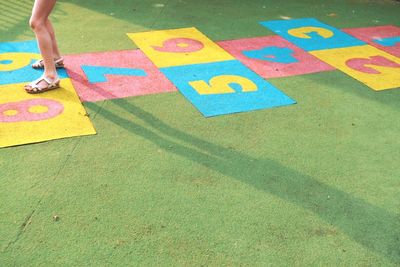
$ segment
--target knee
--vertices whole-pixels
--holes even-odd
[[[32,29],[32,30],[37,31],[35,30],[39,30],[44,27],[45,27],[45,22],[39,19],[32,17],[31,17],[29,21],[29,24]]]

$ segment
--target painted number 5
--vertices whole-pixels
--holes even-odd
[[[242,92],[248,92],[257,91],[258,87],[254,82],[244,77],[235,75],[223,75],[212,78],[207,84],[205,81],[194,81],[189,83],[197,92],[197,93],[201,95],[222,94],[234,93],[237,91],[232,88],[231,84],[237,84],[241,86]]]

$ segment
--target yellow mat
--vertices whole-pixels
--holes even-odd
[[[188,65],[193,64],[208,63],[235,59],[231,55],[195,28],[183,28],[181,29],[177,29],[156,31],[139,33],[128,33],[128,35],[136,44],[152,61],[157,67],[162,68],[166,67]]]
[[[87,115],[72,85],[70,79],[61,79],[61,88],[40,94],[32,95],[26,93],[23,88],[24,84],[0,85],[0,147],[6,147],[52,140],[61,138],[97,134]]]
[[[369,45],[364,45],[362,46],[358,46],[326,50],[312,51],[310,53],[325,62],[351,76],[376,91],[399,88],[400,86],[400,58],[399,58]]]

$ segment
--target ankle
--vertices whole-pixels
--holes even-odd
[[[53,72],[49,73],[44,73],[44,77],[48,78],[52,80],[54,80],[58,79],[58,77],[57,73],[52,73]]]

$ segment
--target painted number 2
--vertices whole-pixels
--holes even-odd
[[[400,68],[400,64],[399,64],[388,59],[382,56],[372,56],[369,58],[356,58],[348,60],[346,63],[347,66],[358,71],[370,74],[380,74],[382,73],[378,70],[372,67],[373,66],[385,67],[394,68]],[[368,65],[373,65],[371,66],[366,66]]]
[[[27,122],[47,120],[55,117],[62,113],[64,109],[63,105],[55,100],[45,99],[33,99],[16,102],[11,102],[3,104],[0,104],[0,122]]]
[[[231,84],[237,84],[241,86],[242,92],[246,92],[257,91],[258,89],[257,85],[253,82],[245,77],[234,75],[222,75],[212,78],[208,83],[204,81],[194,81],[189,83],[197,92],[197,93],[201,95],[222,94],[234,93],[237,91],[232,88]]]

